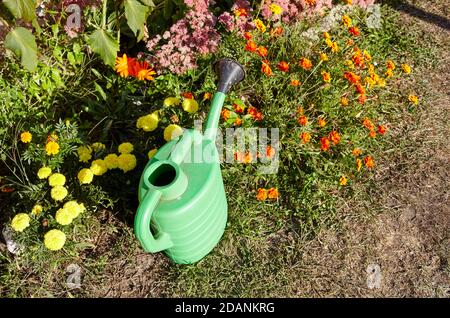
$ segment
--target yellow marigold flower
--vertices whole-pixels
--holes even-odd
[[[182,105],[183,109],[188,112],[190,113],[194,113],[197,112],[199,104],[198,106],[198,102],[193,99],[184,99]]]
[[[51,168],[47,167],[43,166],[45,167],[40,168],[38,171],[37,175],[39,179],[44,179],[48,178],[51,174],[52,171]]]
[[[35,204],[32,209],[31,212],[32,215],[38,215],[43,212],[43,207],[41,205],[37,204]]]
[[[386,82],[385,79],[380,77],[378,81],[377,80],[377,85],[380,87],[384,87],[386,86]]]
[[[370,75],[375,74],[375,66],[373,64],[369,64],[368,67],[368,72]]]
[[[66,236],[62,231],[55,229],[54,229],[47,232],[44,237],[44,245],[45,245],[47,249],[54,251],[60,250],[64,245],[66,240]]]
[[[253,21],[257,29],[262,33],[266,32],[266,27],[264,23],[260,19],[256,19]]]
[[[283,10],[279,5],[272,3],[269,7],[273,14],[278,15],[282,14]]]
[[[59,173],[54,173],[48,178],[49,184],[51,187],[58,186],[62,186],[64,185],[66,181],[66,177],[63,174]]]
[[[210,100],[212,97],[213,96],[212,93],[208,92],[205,92],[203,97],[203,101]]]
[[[96,159],[98,160],[94,160],[91,164],[90,171],[94,174],[92,175],[100,176],[107,172],[108,168],[107,169],[107,164],[101,159]]]
[[[352,25],[352,21],[350,17],[346,15],[345,14],[342,18],[343,23],[346,27],[350,27]]]
[[[63,186],[56,186],[51,189],[51,197],[56,201],[62,201],[68,194],[68,190]]]
[[[20,213],[16,215],[15,215],[11,222],[11,226],[13,230],[17,232],[21,232],[25,229],[30,225],[30,218],[28,214],[24,213]]]
[[[62,225],[67,225],[71,224],[74,218],[73,217],[73,216],[69,210],[65,208],[61,208],[56,212],[55,219],[57,222],[58,223]]]
[[[358,158],[357,160],[356,158],[356,163],[357,171],[359,172],[361,170],[362,166],[362,160]]]
[[[411,69],[409,65],[405,63],[403,64],[402,65],[402,69],[406,74],[410,74],[411,73]]]
[[[346,0],[347,5],[352,5],[353,4],[353,0]]]
[[[20,138],[21,142],[26,143],[27,143],[31,142],[32,138],[32,134],[30,132],[26,131],[21,133]]]
[[[153,149],[148,152],[148,158],[151,159],[152,159],[157,152],[159,150],[156,148]]]
[[[392,72],[395,68],[395,64],[392,60],[388,60],[386,63],[386,66],[388,70],[392,70]]]
[[[118,168],[118,156],[115,154],[110,154],[106,156],[105,155],[104,162],[105,162],[108,169],[114,169]]]
[[[127,154],[133,152],[134,148],[134,146],[130,143],[129,142],[125,142],[125,143],[120,144],[118,148],[118,152],[122,154]]]
[[[325,61],[324,62],[329,60],[329,59],[326,53],[321,53],[320,56],[321,61]]]
[[[88,162],[92,157],[92,148],[88,146],[81,146],[77,148],[77,151],[80,163],[81,162]]]
[[[70,216],[74,219],[80,215],[84,210],[84,205],[82,206],[75,201],[71,200],[73,201],[69,201],[64,204],[63,209],[67,210]]]
[[[349,105],[349,101],[348,98],[344,97],[341,97],[340,102],[341,105],[343,106],[347,106]]]
[[[412,94],[408,96],[408,100],[415,105],[418,105],[419,104],[419,100],[418,96],[414,95],[413,96]]]
[[[393,70],[391,69],[387,69],[387,70],[385,74],[386,77],[389,78],[393,76]]]
[[[57,142],[53,141],[48,141],[45,147],[45,148],[47,155],[57,155],[55,154],[59,153],[60,147]]]
[[[341,176],[339,182],[341,186],[345,186],[346,185],[348,180],[347,179],[345,176]]]
[[[324,39],[330,39],[331,38],[328,32],[323,32]]]
[[[142,129],[147,132],[149,132],[155,130],[158,126],[159,119],[158,112],[159,111],[156,111],[151,114],[138,118],[136,125],[137,129]]]
[[[180,104],[181,102],[180,98],[176,97],[168,97],[164,100],[163,105],[166,107],[176,106]]]
[[[106,147],[103,143],[99,142],[96,142],[91,145],[91,146],[94,151],[100,151],[106,149]]]
[[[367,50],[364,50],[363,53],[364,59],[368,62],[372,60],[372,56],[370,54]]]
[[[137,163],[136,157],[132,154],[121,154],[118,158],[118,166],[123,172],[127,172],[132,170],[136,167]]]
[[[179,126],[175,124],[170,124],[172,125],[167,126],[164,131],[164,138],[167,142],[178,137],[179,136],[183,134],[183,129]]]
[[[90,169],[84,168],[80,170],[77,176],[80,183],[81,184],[88,184],[92,182],[93,178],[94,175]]]
[[[333,53],[337,53],[339,50],[339,48],[337,42],[332,42],[331,45],[331,49]]]
[[[352,69],[354,69],[354,64],[352,60],[345,60],[344,64],[349,68]]]

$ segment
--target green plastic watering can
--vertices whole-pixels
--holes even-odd
[[[135,234],[145,251],[153,253],[164,251],[174,262],[185,264],[197,262],[205,256],[216,246],[223,234],[227,221],[227,204],[220,167],[219,157],[215,143],[220,114],[227,93],[233,85],[243,80],[245,76],[244,68],[236,61],[229,59],[222,59],[216,63],[216,70],[220,78],[217,91],[214,95],[204,134],[196,130],[185,130],[182,136],[164,145],[147,164],[141,177],[138,194],[140,203],[135,218],[134,230]]]

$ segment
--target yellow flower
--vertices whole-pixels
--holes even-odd
[[[354,69],[354,64],[352,60],[345,60],[344,63],[348,68],[353,69]]]
[[[56,213],[55,218],[56,222],[62,225],[68,225],[72,222],[74,218],[70,211],[68,209],[64,208],[60,208]]]
[[[340,102],[341,105],[345,107],[346,106],[348,106],[349,102],[348,98],[344,97],[341,97]]]
[[[115,69],[118,74],[122,77],[128,77],[129,73],[128,64],[128,59],[126,54],[122,54],[124,55],[122,57],[118,57],[116,58]]]
[[[37,204],[35,204],[32,209],[31,212],[32,215],[38,215],[43,212],[43,207],[41,205]]]
[[[80,215],[85,209],[84,205],[82,205],[80,204],[75,201],[69,201],[64,204],[63,209],[67,210],[69,215],[74,219]]]
[[[45,179],[49,177],[52,171],[51,168],[47,167],[43,166],[45,167],[40,168],[38,171],[37,175],[39,179]]]
[[[23,143],[27,143],[31,142],[32,138],[32,134],[30,132],[26,131],[21,133],[20,138]]]
[[[15,216],[11,222],[11,226],[14,231],[21,232],[25,229],[30,225],[30,217],[25,213],[20,213],[16,215]]]
[[[405,63],[403,64],[402,65],[402,69],[406,74],[410,74],[411,73],[411,69],[409,65]]]
[[[345,14],[342,18],[343,23],[346,27],[350,27],[352,25],[352,21],[350,17],[346,15]]]
[[[124,143],[120,144],[118,148],[118,152],[122,154],[128,154],[134,151],[134,147],[131,143],[127,142]]]
[[[88,184],[92,182],[93,178],[94,175],[90,169],[84,168],[80,170],[77,176],[80,183],[81,184]]]
[[[415,105],[418,105],[419,104],[419,100],[418,96],[414,95],[409,95],[408,98],[409,101]]]
[[[48,141],[45,147],[45,148],[47,155],[57,155],[55,154],[59,153],[60,147],[57,142],[53,141]]]
[[[197,102],[193,99],[184,99],[182,106],[184,110],[190,113],[194,113],[198,110],[198,106],[199,106]]]
[[[63,186],[56,186],[51,189],[51,197],[56,201],[62,201],[68,194],[68,190]]]
[[[391,69],[387,69],[387,70],[385,74],[386,77],[389,78],[393,76],[393,70]]]
[[[257,29],[262,33],[264,33],[266,31],[266,27],[263,22],[259,19],[256,19],[253,21]]]
[[[346,185],[348,180],[347,179],[345,176],[341,176],[339,181],[341,186],[345,186]]]
[[[159,150],[156,148],[153,149],[148,152],[148,158],[151,159],[152,159],[157,152]]]
[[[269,7],[273,14],[278,15],[282,14],[283,10],[279,5],[272,3]]]
[[[88,162],[92,157],[92,148],[88,146],[81,146],[77,148],[77,151],[80,163],[81,162]]]
[[[136,125],[137,129],[142,129],[147,132],[149,132],[155,130],[158,126],[159,119],[158,112],[159,111],[156,111],[151,114],[138,118]]]
[[[329,83],[331,81],[331,77],[330,73],[326,72],[327,71],[322,71],[321,74],[323,78],[323,81]]]
[[[386,63],[386,66],[388,70],[392,70],[392,72],[395,68],[395,64],[392,60],[388,60]]]
[[[339,48],[337,42],[332,42],[331,44],[331,48],[333,53],[337,53],[339,50]]]
[[[110,169],[114,169],[118,168],[118,156],[115,154],[109,154],[103,159],[106,164],[107,168]]]
[[[329,38],[325,38],[325,42],[328,47],[331,48],[333,45],[333,43],[331,39]]]
[[[372,56],[370,54],[367,50],[364,50],[363,53],[364,59],[368,62],[372,60]]]
[[[166,107],[176,106],[180,104],[181,103],[180,98],[176,97],[168,97],[164,100],[163,105]]]
[[[325,61],[324,62],[329,60],[329,59],[326,53],[321,53],[320,56],[321,61]]]
[[[353,4],[353,0],[346,0],[346,2],[348,5],[352,5]]]
[[[44,237],[44,245],[45,245],[47,249],[54,251],[59,250],[64,246],[66,240],[66,236],[62,231],[55,229],[53,229],[46,233]]]
[[[106,149],[106,147],[103,143],[99,142],[96,142],[91,145],[93,150],[96,151],[100,151]]]
[[[323,33],[324,39],[330,39],[331,38],[328,32],[325,32]]]
[[[118,166],[123,172],[127,172],[132,170],[136,167],[137,163],[136,157],[132,154],[121,154],[118,158]]]
[[[51,187],[58,186],[62,186],[64,185],[66,181],[66,177],[63,174],[59,173],[54,173],[48,178],[49,184]]]
[[[108,168],[107,169],[107,164],[101,159],[97,159],[92,162],[91,165],[90,169],[93,174],[93,175],[100,176],[107,172]]]
[[[179,126],[175,124],[170,124],[172,125],[167,126],[164,131],[164,138],[167,142],[178,137],[179,136],[183,134],[183,129]]]

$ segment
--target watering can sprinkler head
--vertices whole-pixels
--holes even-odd
[[[241,82],[245,77],[245,71],[243,66],[236,61],[229,58],[225,58],[220,60],[215,63],[215,70],[219,77],[218,91],[226,94],[234,84]]]

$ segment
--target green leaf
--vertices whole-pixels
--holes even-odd
[[[100,94],[103,99],[104,100],[106,101],[107,100],[107,96],[103,89],[98,83],[94,82],[95,88],[96,91]]]
[[[16,18],[21,18],[26,21],[29,22],[35,20],[36,16],[35,10],[36,6],[36,1],[34,0],[3,0],[3,1],[5,5],[10,11],[14,16]]]
[[[125,15],[129,26],[132,31],[137,35],[138,31],[142,29],[146,20],[147,14],[149,11],[149,7],[141,4],[138,0],[125,0]]]
[[[149,7],[154,8],[155,6],[154,2],[151,0],[140,0],[140,2],[141,2],[145,5]]]
[[[104,62],[106,64],[114,67],[117,51],[119,51],[119,43],[104,30],[98,29],[91,34],[88,38],[88,42],[92,50],[96,53],[100,55]]]
[[[17,56],[21,57],[21,62],[24,67],[30,71],[35,71],[37,67],[38,62],[37,55],[37,47],[36,43],[35,38],[32,33],[28,30],[22,27],[16,27],[6,36],[5,43],[5,47],[13,51]]]

